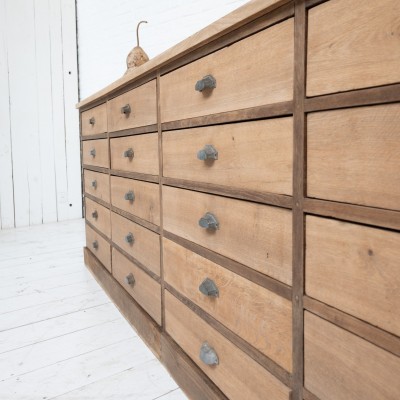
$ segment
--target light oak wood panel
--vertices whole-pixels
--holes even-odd
[[[108,130],[110,132],[126,129],[153,124],[157,124],[156,93],[156,81],[153,80],[145,84],[114,98],[107,102],[107,108]],[[126,105],[130,105],[131,112],[127,114],[122,113],[120,109]]]
[[[111,158],[111,168],[117,170],[142,173],[155,175],[159,175],[158,146],[158,133],[153,133],[151,134],[137,135],[112,139],[110,140]],[[125,157],[124,152],[130,149],[133,149],[133,157]]]
[[[289,371],[291,371],[292,339],[292,311],[291,302],[200,256],[169,240],[164,238],[163,243],[164,280],[189,299],[201,307],[207,312],[267,356]],[[213,280],[219,291],[219,297],[208,297],[200,292],[199,286],[207,278]]]
[[[111,199],[114,206],[134,215],[146,220],[156,225],[160,225],[159,185],[155,184],[121,177],[111,176]],[[134,201],[125,200],[125,194],[130,191],[133,191],[135,197]]]
[[[101,232],[109,238],[111,233],[110,214],[110,210],[94,201],[88,198],[85,198],[85,211],[86,219]],[[93,214],[97,212],[97,216]]]
[[[400,210],[400,145],[398,123],[400,116],[400,104],[383,105],[322,112],[309,114],[307,124],[308,128],[307,139],[307,196],[362,205]]]
[[[225,185],[237,188],[291,195],[292,191],[293,128],[293,118],[280,118],[261,121],[255,121],[242,123],[164,132],[163,137],[163,175],[167,177]],[[218,160],[210,160],[202,161],[197,158],[197,152],[206,145],[213,145],[218,152]]]
[[[399,358],[352,334],[308,312],[305,312],[305,387],[321,400],[398,400],[400,391],[400,358]]]
[[[161,122],[165,122],[234,110],[291,100],[293,96],[293,59],[294,43],[293,18],[283,22],[187,65],[161,77],[160,92]],[[195,83],[207,75],[212,75],[216,80],[216,89],[199,92],[195,91]],[[266,60],[265,53],[275,55]]]
[[[86,136],[91,135],[107,132],[107,115],[106,104],[104,103],[91,109],[87,111],[81,113],[81,132],[82,136]]]
[[[109,168],[109,152],[108,139],[99,139],[95,140],[87,140],[82,143],[82,163],[84,164],[96,166],[100,167]],[[90,154],[93,149],[95,151],[95,155]]]
[[[102,200],[107,203],[111,202],[110,201],[109,175],[107,174],[92,171],[84,169],[84,188],[85,192]]]
[[[310,296],[386,330],[400,336],[400,318],[394,318],[400,308],[400,279],[398,261],[400,257],[400,234],[393,232],[323,218],[308,216],[306,222],[306,239],[307,243],[306,258],[306,294]]]
[[[111,247],[109,243],[101,236],[86,224],[86,245],[95,256],[96,256],[109,272],[111,272]],[[97,248],[93,243],[97,242]]]
[[[287,284],[291,284],[292,240],[292,213],[288,210],[232,199],[164,186],[163,191],[164,229],[193,242],[197,243]],[[214,214],[219,222],[219,229],[213,231],[199,227],[199,219],[208,212]]]
[[[243,352],[205,322],[171,294],[167,291],[165,295],[166,309],[166,330],[171,336],[182,348],[231,400],[240,399],[265,399],[266,392],[271,399],[277,400],[284,399],[288,400],[290,395],[290,389],[269,373],[259,364]],[[210,366],[203,363],[199,356],[200,349],[205,340],[215,350],[219,358],[219,364],[215,366]]]
[[[309,10],[308,20],[308,33],[307,96],[313,96],[399,82],[400,78],[400,2],[396,0],[382,0],[378,2],[359,0],[332,0]]]
[[[161,285],[158,283],[113,247],[112,252],[113,276],[123,287],[160,326],[161,324]],[[133,275],[135,281],[134,284],[128,284],[125,280],[129,273]]]
[[[111,214],[112,235],[112,239],[121,249],[125,251],[157,275],[160,276],[160,236],[157,234],[121,216],[113,212]],[[129,243],[125,239],[130,232],[133,236],[133,242]]]

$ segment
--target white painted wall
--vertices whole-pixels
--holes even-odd
[[[78,113],[75,107],[78,97],[77,57],[76,52],[76,20],[74,0],[0,0],[0,225],[1,229],[81,217],[80,149]]]
[[[201,29],[247,2],[248,0],[105,0],[77,0],[80,86],[80,98],[85,98],[106,86],[122,76],[126,69],[126,57],[129,52],[136,44],[136,25],[141,20],[147,20],[149,24],[142,24],[140,28],[140,45],[151,58],[166,50]]]

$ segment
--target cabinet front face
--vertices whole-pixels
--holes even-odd
[[[82,163],[85,165],[95,166],[98,167],[109,168],[109,152],[108,139],[98,139],[96,140],[87,140],[83,142],[82,147]]]
[[[107,241],[100,235],[86,224],[86,245],[99,260],[106,268],[111,273],[111,247],[108,241]]]
[[[88,198],[85,199],[86,220],[94,226],[107,237],[111,237],[110,212],[110,210],[96,202]]]
[[[85,192],[109,204],[110,199],[109,176],[108,174],[100,173],[88,170],[84,170],[84,186]]]
[[[290,101],[293,97],[293,65],[294,39],[293,18],[251,36],[161,77],[160,91],[161,121],[165,122],[247,108],[279,102]],[[275,56],[266,58],[265,53]]]
[[[106,104],[104,103],[87,111],[81,112],[81,130],[82,136],[86,136],[103,133],[107,132],[107,119]]]

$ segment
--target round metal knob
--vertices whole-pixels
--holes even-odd
[[[98,242],[96,239],[94,242],[93,240],[92,247],[96,250],[97,250],[99,246]]]
[[[207,365],[212,365],[210,366],[218,365],[219,363],[219,359],[217,354],[213,348],[209,345],[207,341],[204,341],[200,349],[200,359]]]
[[[125,242],[129,244],[133,244],[134,242],[134,237],[132,233],[130,231],[125,237]]]
[[[205,145],[203,149],[199,150],[197,154],[197,158],[200,160],[206,160],[210,159],[213,160],[217,160],[218,158],[218,152],[213,145]]]
[[[201,80],[197,81],[195,86],[195,90],[201,92],[206,89],[212,89],[216,87],[216,79],[211,75],[205,75]]]
[[[91,183],[91,186],[95,189],[97,189],[97,180],[93,180]]]
[[[133,274],[131,273],[129,273],[125,278],[125,283],[129,285],[134,285],[135,283],[135,279]]]
[[[89,154],[93,157],[97,156],[96,155],[96,151],[94,147],[93,149],[90,150]]]
[[[219,291],[214,281],[208,278],[207,278],[200,284],[199,288],[200,292],[207,296],[212,297],[219,297]]]
[[[199,226],[205,229],[215,230],[219,229],[219,223],[216,217],[211,213],[207,212],[199,221]]]
[[[134,152],[132,148],[127,149],[125,152],[124,150],[124,154],[123,154],[125,158],[127,158],[132,159],[134,156]]]
[[[95,211],[93,211],[91,215],[92,215],[92,218],[97,219],[98,217],[98,213],[96,209]]]
[[[129,104],[127,104],[122,107],[121,108],[121,113],[127,115],[129,115],[131,112],[131,108]]]
[[[125,200],[134,201],[135,197],[134,192],[132,191],[128,191],[130,192],[125,193],[124,198]]]
[[[92,116],[89,120],[90,125],[94,125],[95,123],[95,118],[93,117]]]

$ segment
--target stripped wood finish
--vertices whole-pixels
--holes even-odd
[[[90,140],[82,142],[82,163],[99,167],[109,168],[110,161],[109,163],[108,139],[98,139],[96,140]]]
[[[86,225],[86,245],[101,262],[105,266],[110,273],[111,271],[111,247],[110,243],[106,240],[87,224]]]
[[[83,175],[84,185],[84,189],[86,193],[91,195],[105,202],[105,203],[109,203],[110,201],[109,174],[100,173],[92,171],[85,169]]]
[[[81,128],[82,136],[86,136],[104,133],[107,132],[107,125],[106,102],[100,105],[82,113],[81,116]]]
[[[111,229],[110,212],[107,208],[92,200],[88,198],[85,198],[86,219],[101,232],[107,237],[110,238],[111,236]]]

